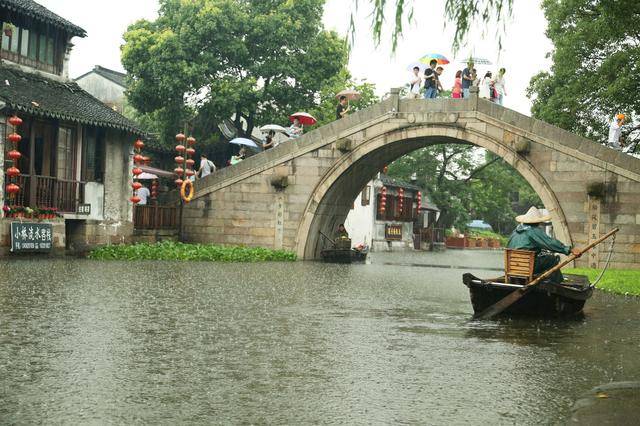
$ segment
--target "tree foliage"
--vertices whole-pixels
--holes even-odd
[[[249,134],[256,125],[270,123],[285,124],[288,114],[316,106],[327,81],[332,81],[345,70],[347,59],[346,41],[333,32],[325,31],[322,25],[324,0],[160,0],[159,18],[153,22],[142,20],[130,26],[124,36],[125,42],[122,48],[122,61],[129,75],[129,101],[140,113],[153,115],[160,123],[161,132],[168,136],[183,128],[185,122],[198,123],[202,129],[211,129],[222,120],[235,115],[235,125],[242,133]]]
[[[443,144],[417,150],[397,160],[389,166],[389,174],[404,180],[408,180],[412,173],[417,173],[418,185],[424,188],[426,193],[442,212],[436,226],[446,228],[453,226],[463,230],[471,219],[481,219],[492,225],[495,230],[504,234],[510,232],[514,222],[514,216],[523,212],[532,205],[541,206],[541,200],[521,175],[500,158],[488,152],[483,156],[477,147],[465,144]]]
[[[527,94],[533,98],[533,113],[535,117],[598,141],[606,141],[608,126],[614,114],[620,112],[631,118],[637,115],[640,110],[640,32],[640,2],[632,0],[545,0],[542,4],[549,23],[547,34],[555,46],[552,54],[553,64],[550,71],[538,74],[531,81]],[[636,124],[623,128],[629,142],[640,139],[640,127]]]
[[[445,7],[445,19],[453,24],[455,28],[454,38],[452,42],[454,52],[462,46],[470,28],[476,23],[488,24],[492,22],[500,22],[510,15],[512,6],[514,0],[446,0]],[[374,39],[379,44],[382,34],[386,15],[385,9],[389,3],[395,2],[395,12],[393,18],[394,26],[391,34],[393,50],[396,48],[398,41],[402,34],[404,24],[412,22],[414,18],[413,0],[369,0],[373,7],[372,24]],[[499,43],[502,36],[499,32]],[[351,27],[354,28],[353,17]],[[354,1],[358,4],[358,0]]]

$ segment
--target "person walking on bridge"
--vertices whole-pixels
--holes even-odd
[[[621,131],[625,118],[624,114],[617,114],[614,118],[609,128],[608,145],[612,148],[620,151],[623,147],[621,143],[620,144]]]
[[[203,178],[207,176],[216,171],[216,167],[213,162],[207,159],[207,157],[205,153],[201,154],[201,160],[199,168],[197,175],[199,178]]]
[[[560,261],[559,257],[552,253],[560,253],[566,255],[573,254],[577,256],[580,254],[580,250],[564,245],[562,242],[547,235],[540,225],[542,223],[547,222],[551,219],[549,215],[544,215],[540,210],[535,207],[531,207],[527,213],[516,217],[516,221],[520,223],[511,235],[506,248],[534,251],[536,255],[534,263],[534,274],[541,274],[557,265]],[[564,277],[559,269],[550,276],[551,281],[557,283],[563,283]]]
[[[438,87],[438,81],[436,71],[437,60],[433,59],[430,62],[430,66],[425,70],[424,75],[425,84],[424,86],[425,90],[424,97],[426,99],[433,99],[437,97]]]
[[[348,104],[348,100],[346,96],[342,95],[339,99],[339,102],[336,109],[336,120],[341,119],[345,117],[348,113],[350,109],[350,108]]]

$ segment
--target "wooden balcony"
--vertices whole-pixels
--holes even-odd
[[[75,213],[79,204],[84,203],[84,192],[85,182],[65,180],[47,176],[42,176],[20,175],[17,182],[21,189],[13,201],[7,200],[7,204],[36,208],[55,208],[62,213]]]
[[[174,230],[178,228],[178,208],[170,206],[144,205],[136,205],[134,208],[134,229],[139,230]]]

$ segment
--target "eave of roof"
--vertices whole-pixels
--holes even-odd
[[[69,34],[81,37],[86,37],[87,33],[84,29],[74,24],[51,11],[33,0],[0,0],[0,6],[25,16],[42,22],[46,24],[50,24],[62,29],[66,30]]]
[[[126,84],[125,82],[126,74],[97,65],[92,70],[74,79],[74,81],[78,81],[87,76],[93,73],[97,74],[122,87],[126,89]]]
[[[58,81],[34,72],[26,72],[14,66],[2,64],[0,68],[0,100],[5,103],[4,110],[22,112],[38,116],[128,131],[138,135],[144,135],[144,131],[135,123],[108,107],[85,91],[80,88],[75,82],[67,81]]]

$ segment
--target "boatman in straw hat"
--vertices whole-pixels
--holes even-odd
[[[540,274],[552,268],[558,264],[560,260],[558,256],[552,253],[561,253],[566,255],[573,254],[579,256],[579,250],[565,245],[558,240],[548,236],[540,224],[547,222],[551,219],[549,215],[544,215],[543,212],[535,207],[531,207],[527,213],[516,217],[516,221],[520,223],[510,237],[507,247],[511,249],[530,250],[536,253],[534,268],[534,274]],[[549,277],[551,281],[558,283],[563,282],[564,278],[560,270],[558,270]],[[543,250],[550,253],[544,253]]]

